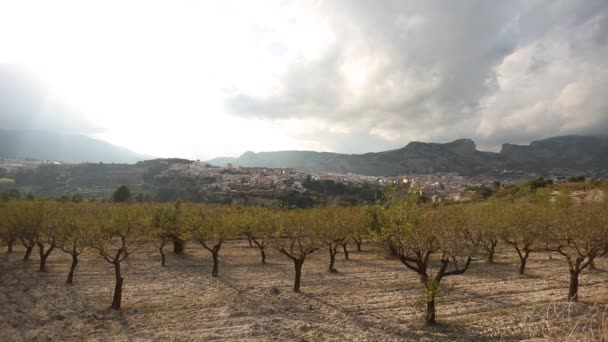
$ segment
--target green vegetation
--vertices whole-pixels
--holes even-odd
[[[127,202],[131,199],[131,194],[130,190],[127,186],[123,185],[116,189],[112,196],[112,201],[116,203]]]
[[[539,178],[532,180],[527,183],[531,190],[534,190],[539,188],[543,188],[549,185],[553,184],[553,180],[549,179],[544,179],[543,177],[539,177]]]
[[[16,184],[15,180],[10,178],[0,177],[0,188],[5,187],[12,187]]]
[[[221,250],[226,241],[246,237],[260,252],[262,264],[266,263],[266,251],[271,248],[294,263],[293,292],[300,292],[303,278],[303,266],[310,253],[322,252],[329,256],[328,272],[336,273],[335,261],[341,247],[348,260],[348,242],[355,241],[359,252],[364,239],[381,246],[407,269],[419,275],[426,311],[426,323],[435,325],[437,318],[436,300],[442,293],[443,279],[453,276],[467,276],[467,271],[483,258],[493,264],[498,243],[510,247],[520,260],[518,272],[524,274],[529,254],[540,251],[551,251],[563,257],[564,271],[570,274],[570,282],[566,298],[570,301],[577,301],[580,295],[578,276],[584,270],[593,267],[595,260],[608,254],[608,203],[599,201],[583,202],[574,201],[568,191],[570,184],[549,184],[534,189],[528,184],[506,188],[517,189],[504,196],[503,188],[485,201],[462,204],[435,204],[424,202],[416,188],[396,186],[387,187],[381,201],[371,206],[342,205],[335,203],[304,209],[291,209],[273,206],[233,206],[184,203],[167,204],[128,202],[128,192],[123,189],[117,203],[83,201],[79,200],[55,201],[40,199],[20,199],[16,194],[0,204],[0,238],[10,254],[15,243],[21,242],[25,249],[24,260],[28,261],[34,248],[39,247],[39,272],[46,272],[46,261],[56,249],[71,254],[72,260],[66,283],[73,284],[80,254],[93,251],[114,267],[115,282],[111,308],[121,309],[123,278],[120,264],[141,246],[154,244],[161,255],[161,267],[166,263],[164,248],[172,241],[175,253],[183,253],[185,242],[194,242],[209,252],[213,262],[211,277],[220,277]]]
[[[568,182],[585,182],[586,178],[585,176],[573,176],[568,178]]]
[[[213,176],[201,176],[184,172],[184,165],[188,170],[193,162],[182,159],[156,159],[139,162],[135,165],[119,164],[88,163],[73,165],[44,165],[31,169],[19,169],[8,172],[4,169],[0,177],[15,180],[11,185],[0,185],[0,197],[9,189],[17,189],[24,193],[31,193],[48,198],[59,198],[63,201],[70,201],[75,194],[87,200],[113,200],[113,195],[119,185],[127,186],[131,193],[129,201],[141,202],[155,202],[172,203],[179,199],[186,202],[214,204],[234,204],[271,203],[300,208],[308,208],[321,203],[327,203],[336,198],[349,203],[373,203],[383,195],[377,186],[344,184],[332,181],[310,181],[306,192],[293,191],[290,186],[278,189],[273,186],[258,189],[254,186],[241,186],[237,183],[231,183],[229,190],[222,186],[221,180]],[[244,173],[235,171],[221,173]]]
[[[484,200],[488,198],[494,194],[494,190],[498,187],[496,187],[493,189],[488,187],[484,185],[480,186],[467,187],[466,190],[468,191],[472,191],[476,194],[478,199]]]
[[[7,189],[7,190],[0,192],[0,201],[6,202],[13,199],[20,199],[21,197],[21,193],[16,189]]]

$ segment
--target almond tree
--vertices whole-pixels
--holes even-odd
[[[33,248],[37,245],[43,225],[45,222],[45,202],[38,200],[26,201],[16,200],[10,202],[7,204],[8,216],[6,220],[11,230],[13,231],[26,249],[23,260],[25,261],[29,260]]]
[[[479,204],[474,204],[467,208],[466,213],[467,223],[478,240],[481,246],[485,251],[488,263],[494,263],[494,258],[497,246],[501,236],[501,232],[498,223],[496,222],[497,214],[503,207],[495,203],[481,203]]]
[[[185,224],[183,224],[181,212],[181,207],[182,203],[180,199],[175,202],[173,215],[175,215],[178,222],[181,222],[177,225],[173,225],[173,230],[168,231],[169,235],[168,235],[173,245],[173,253],[181,256],[184,252],[186,242],[188,234],[187,228]]]
[[[184,229],[184,225],[181,219],[181,201],[177,201],[174,206],[158,206],[153,209],[151,231],[151,239],[159,251],[161,258],[161,266],[165,267],[166,257],[163,249],[169,241],[177,240],[181,241],[185,241],[186,237],[186,230]]]
[[[475,256],[480,255],[479,247],[476,243],[475,238],[467,228],[462,212],[463,209],[458,206],[442,207],[435,209],[424,209],[409,195],[408,197],[399,203],[394,203],[384,211],[382,232],[395,247],[393,251],[397,255],[404,266],[418,274],[425,289],[426,314],[425,319],[428,325],[432,325],[436,323],[435,299],[440,289],[441,282],[445,277],[464,274],[469,267]],[[432,262],[434,254],[439,256],[439,264],[433,267]],[[434,273],[430,272],[434,269]]]
[[[570,276],[568,296],[568,300],[574,302],[578,301],[579,287],[579,273],[590,266],[596,258],[608,254],[608,205],[595,203],[591,203],[578,206],[573,205],[555,210],[554,215],[560,219],[551,228],[551,235],[554,240],[553,246],[548,249],[558,252],[565,258],[569,267]]]
[[[392,254],[397,254],[397,249],[393,247],[390,235],[387,231],[388,219],[386,211],[389,206],[387,205],[374,204],[365,208],[365,221],[370,239],[383,242],[387,246]]]
[[[316,218],[312,215],[310,210],[297,209],[289,211],[283,214],[281,219],[282,223],[279,229],[273,232],[271,238],[271,242],[274,248],[293,261],[295,273],[293,292],[300,292],[301,276],[302,268],[306,258],[310,254],[319,249],[322,243],[319,232]]]
[[[72,259],[66,283],[69,285],[73,284],[74,275],[79,261],[78,257],[86,250],[90,242],[91,232],[95,230],[94,225],[98,224],[93,214],[95,212],[93,206],[83,203],[78,204],[65,205],[55,214],[59,216],[61,233],[60,231],[61,242],[59,245],[60,250],[70,255]]]
[[[242,210],[239,215],[239,224],[243,230],[247,232],[249,240],[259,249],[262,263],[266,263],[266,251],[267,243],[273,232],[280,228],[281,220],[280,222],[281,215],[280,208],[255,207],[247,207]]]
[[[9,213],[10,215],[9,209],[6,204],[0,202],[0,217],[6,218],[1,220],[0,221],[0,238],[6,245],[7,249],[7,253],[12,253],[14,244],[17,240],[17,235],[13,227],[9,221]]]
[[[347,220],[351,232],[351,236],[356,245],[356,251],[361,253],[361,247],[364,239],[369,236],[368,221],[366,215],[367,211],[367,207],[361,207],[355,206],[348,209]],[[345,257],[348,261],[348,252],[346,249],[346,245],[344,245],[344,249]]]
[[[253,227],[251,237],[251,239],[258,248],[261,256],[261,262],[266,264],[266,250],[268,239],[281,225],[281,216],[280,209],[276,208],[259,208],[249,214],[254,216]]]
[[[253,226],[255,218],[255,213],[258,208],[256,205],[252,207],[245,207],[239,208],[240,212],[238,223],[238,226],[240,230],[240,234],[244,234],[247,239],[250,248],[254,247],[253,237],[254,233],[253,232],[254,226]]]
[[[144,243],[146,238],[145,230],[149,225],[149,220],[146,209],[140,204],[115,204],[110,206],[103,206],[99,208],[96,214],[100,220],[100,224],[96,226],[96,230],[91,241],[90,246],[99,252],[103,259],[114,266],[116,281],[111,308],[117,310],[121,309],[122,295],[122,287],[124,280],[121,271],[121,262],[125,260],[130,254]]]
[[[238,207],[238,218],[237,222],[238,230],[238,235],[242,234],[247,238],[248,242],[250,248],[253,248],[253,233],[255,221],[257,220],[256,213],[260,207],[254,206],[249,207]]]
[[[201,206],[197,205],[188,208],[185,220],[190,227],[192,239],[200,244],[211,253],[213,262],[212,277],[219,277],[219,253],[223,243],[229,238],[233,236],[237,227],[236,214],[234,210],[228,207],[212,206]]]
[[[360,252],[363,239],[368,233],[368,224],[366,214],[367,209],[359,206],[331,206],[336,212],[337,217],[336,221],[337,229],[344,238],[338,241],[342,248],[345,260],[349,260],[349,252],[347,248],[348,242],[352,239],[355,243],[357,247],[357,251]]]
[[[58,213],[60,205],[54,202],[47,202],[43,208],[43,222],[36,243],[39,249],[39,254],[40,258],[39,269],[40,272],[46,272],[46,263],[49,256],[59,243],[58,239],[60,234],[61,217]],[[46,245],[48,245],[48,249],[45,250]]]
[[[332,205],[324,208],[317,208],[308,210],[308,215],[311,216],[312,222],[320,232],[320,236],[329,253],[330,259],[328,268],[330,273],[337,272],[334,266],[338,247],[342,245],[347,254],[346,243],[349,235],[347,211],[336,205]]]
[[[520,260],[519,273],[524,275],[528,258],[533,249],[534,245],[541,243],[546,235],[546,228],[549,223],[548,218],[547,206],[542,204],[518,203],[513,203],[509,204],[502,204],[495,214],[499,218],[498,223],[501,227],[503,240],[515,249]]]

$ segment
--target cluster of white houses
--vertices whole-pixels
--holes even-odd
[[[359,175],[355,174],[319,173],[311,174],[300,172],[292,168],[246,167],[228,164],[222,167],[214,166],[200,162],[194,162],[190,164],[175,164],[167,172],[176,172],[198,177],[208,177],[214,180],[202,186],[205,190],[214,191],[256,190],[265,191],[293,191],[303,192],[308,191],[303,184],[308,177],[319,181],[328,180],[352,186],[366,186],[383,187],[390,184],[401,183],[410,185],[417,184],[424,195],[435,201],[445,199],[458,200],[468,200],[472,195],[465,189],[470,186],[491,185],[493,180],[481,177],[477,178],[466,177],[450,173],[444,173],[404,176],[388,177]]]

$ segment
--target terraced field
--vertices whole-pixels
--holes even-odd
[[[69,255],[56,251],[49,258],[48,273],[38,273],[36,260],[22,262],[22,250],[0,256],[0,341],[63,340],[244,340],[361,341],[524,340],[600,338],[596,329],[593,336],[586,330],[588,324],[596,328],[608,320],[608,271],[587,271],[581,275],[580,302],[569,306],[565,302],[568,272],[564,261],[557,255],[538,253],[531,255],[526,276],[517,275],[516,257],[509,249],[501,250],[494,265],[476,261],[465,275],[446,278],[444,294],[438,303],[438,327],[424,326],[419,279],[397,261],[371,246],[365,246],[365,251],[352,253],[349,262],[338,256],[337,273],[327,273],[327,255],[318,252],[307,259],[303,271],[302,294],[292,293],[293,263],[281,255],[270,253],[267,266],[260,264],[257,250],[236,241],[226,244],[221,253],[219,278],[211,278],[211,256],[199,246],[191,244],[185,257],[169,255],[166,268],[161,267],[157,253],[151,248],[140,250],[129,257],[122,268],[125,279],[122,313],[108,310],[114,283],[113,267],[92,253],[83,256],[72,287],[64,284],[69,266]],[[604,259],[597,262],[598,269],[608,269],[608,261]]]

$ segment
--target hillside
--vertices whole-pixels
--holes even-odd
[[[462,139],[447,143],[434,143],[412,142],[402,148],[383,152],[352,155],[325,152],[295,151],[262,152],[258,153],[247,152],[237,158],[218,158],[207,161],[213,165],[222,166],[229,162],[241,166],[292,167],[305,172],[327,172],[352,173],[377,176],[389,176],[417,173],[454,172],[463,175],[495,174],[507,170],[542,173],[572,174],[581,173],[593,176],[608,175],[608,136],[562,136],[535,141],[528,145],[504,144],[500,153],[479,151],[471,139]]]
[[[500,158],[509,168],[518,169],[540,170],[544,171],[554,169],[570,169],[583,171],[592,169],[599,170],[604,170],[608,169],[608,136],[579,136],[574,135],[570,136],[555,137],[537,141],[533,141],[530,145],[522,145],[504,144],[500,153]]]
[[[119,163],[134,163],[138,161],[151,158],[151,157],[138,154],[125,148],[113,145],[104,141],[94,139],[81,135],[73,135],[61,134],[43,131],[16,130],[4,129],[0,128],[0,157],[14,159],[24,159],[29,158],[43,160],[55,160],[70,163],[92,162]]]
[[[325,152],[297,151],[263,152],[259,153],[247,152],[238,158],[217,158],[207,162],[213,165],[222,165],[228,162],[241,166],[291,167],[307,172],[327,172],[352,173],[379,176],[392,176],[402,174],[415,173],[456,172],[463,174],[472,174],[487,171],[496,158],[495,154],[477,151],[474,141],[467,139],[461,139],[447,144],[412,142],[400,149],[357,155],[351,155]]]

